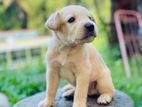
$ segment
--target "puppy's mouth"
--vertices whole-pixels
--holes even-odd
[[[85,32],[84,37],[81,39],[84,41],[89,42],[93,41],[96,36],[96,34],[93,30],[92,32]]]

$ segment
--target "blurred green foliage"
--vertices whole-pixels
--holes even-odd
[[[5,93],[8,97],[10,101],[11,104],[13,104],[26,97],[32,95],[36,93],[44,90],[45,88],[45,65],[43,63],[39,63],[42,62],[39,60],[37,61],[33,61],[32,65],[28,64],[22,69],[12,69],[8,68],[6,69],[0,70],[0,92],[1,92]]]
[[[0,30],[5,30],[12,29],[16,29],[20,28],[19,23],[18,24],[16,18],[14,18],[14,16],[11,18],[10,18],[6,15],[6,11],[1,5],[0,8]],[[14,25],[16,26],[13,26]]]
[[[94,0],[90,0],[86,1],[82,0],[34,0],[34,3],[33,0],[14,0],[15,2],[15,4],[12,4],[12,3],[8,6],[6,6],[2,4],[0,4],[0,30],[6,30],[13,29],[15,30],[20,29],[22,28],[21,24],[24,23],[28,24],[26,25],[28,29],[36,29],[39,33],[39,34],[43,35],[48,32],[47,31],[45,27],[44,28],[44,24],[46,20],[49,16],[50,14],[63,7],[67,5],[71,5],[76,4],[82,5],[86,7],[90,10],[91,10],[94,15],[94,16],[97,21],[97,23],[99,23],[98,20],[97,13],[95,9]],[[100,12],[102,13],[105,20],[110,20],[110,10],[109,12],[110,6],[110,1],[105,2],[103,3],[105,4],[103,8],[106,8],[105,11]],[[21,13],[26,14],[27,22],[24,22],[21,18]],[[7,1],[8,0],[3,0],[3,1]],[[107,18],[106,16],[107,13]],[[96,0],[98,1],[100,0]],[[100,1],[99,3],[101,3]],[[12,0],[9,0],[10,1]]]

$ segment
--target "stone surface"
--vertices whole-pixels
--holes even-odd
[[[116,90],[115,95],[111,103],[107,105],[98,105],[96,102],[97,96],[92,97],[88,97],[87,105],[89,105],[86,107],[134,107],[134,104],[132,100],[129,96],[122,92],[118,91],[117,92]],[[12,107],[39,107],[37,106],[39,102],[45,98],[45,92],[41,93],[40,93],[25,99],[19,102]],[[61,97],[62,93],[61,89],[60,91],[59,89],[56,96],[56,99],[54,107],[72,107],[72,100],[68,100],[66,99]]]
[[[8,99],[4,94],[0,93],[0,107],[10,107]]]

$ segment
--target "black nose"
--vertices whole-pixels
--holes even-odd
[[[89,32],[94,31],[94,25],[91,23],[86,23],[85,26],[86,30],[91,31]]]

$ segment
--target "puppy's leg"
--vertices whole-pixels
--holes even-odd
[[[97,87],[97,82],[96,81],[94,82],[90,82],[88,90],[88,95],[90,96],[99,94],[98,93],[98,91],[96,87]]]
[[[86,103],[88,90],[89,82],[89,75],[87,73],[83,73],[83,74],[78,75],[76,79],[77,79],[76,82],[76,86],[74,100],[73,107],[86,107]],[[85,70],[84,72],[86,72]]]
[[[109,70],[108,72],[103,71],[106,73],[104,75],[97,80],[97,88],[100,94],[99,98],[97,99],[97,103],[102,104],[106,104],[110,103],[114,94],[114,88],[111,77]]]
[[[48,85],[47,89],[46,93],[47,91],[46,96],[46,98],[42,101],[39,103],[39,107],[52,107],[53,105],[54,100],[56,95],[57,87],[58,89],[59,81],[60,81],[59,76],[57,71],[53,69],[51,69],[50,71],[49,69],[47,76],[46,75],[47,79],[47,85]]]

